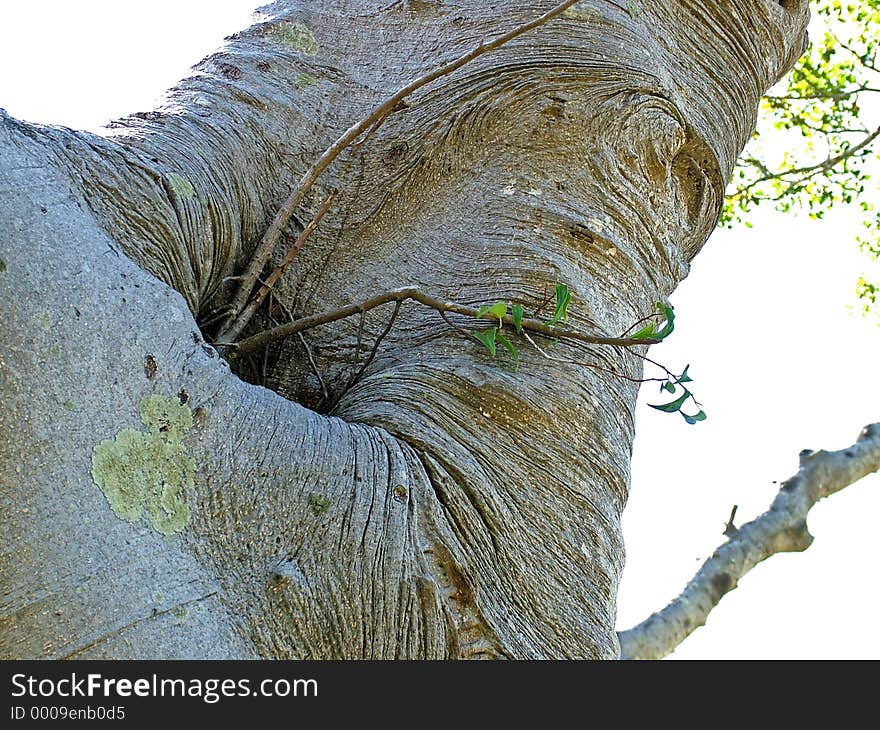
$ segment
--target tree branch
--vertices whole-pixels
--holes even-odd
[[[865,137],[857,144],[816,164],[785,170],[763,175],[727,196],[728,200],[737,200],[760,184],[772,180],[782,180],[789,176],[810,174],[810,177],[828,171],[841,162],[855,155],[870,145],[880,134],[880,126]]]
[[[234,339],[231,328],[246,304],[259,275],[269,258],[285,227],[309,190],[331,163],[364,132],[376,128],[411,93],[433,81],[455,71],[482,55],[498,48],[526,32],[540,26],[559,15],[580,0],[565,0],[541,16],[473,49],[455,60],[436,68],[408,84],[372,110],[370,114],[352,126],[327,148],[305,174],[277,212],[256,249],[241,279],[239,287],[231,303],[231,312],[218,338],[222,340]]]
[[[837,92],[828,92],[819,90],[812,93],[805,94],[779,95],[765,95],[764,99],[773,102],[792,102],[812,100],[819,100],[840,101],[845,100],[864,91],[869,93],[880,92],[880,88],[876,88],[867,84],[863,84],[847,91]]]
[[[261,332],[238,342],[214,342],[215,347],[230,347],[228,359],[232,360],[265,347],[274,341],[288,337],[304,330],[331,323],[357,314],[361,314],[388,303],[412,300],[434,309],[443,314],[448,312],[475,318],[481,317],[478,309],[453,302],[438,299],[413,287],[406,287],[381,293],[359,303],[302,318]],[[559,328],[534,319],[523,319],[520,324],[523,329],[550,337],[573,340],[590,344],[608,345],[628,347],[655,344],[660,340],[645,338],[608,337]],[[515,328],[514,317],[505,314],[503,322]]]
[[[874,423],[864,428],[854,445],[836,452],[806,450],[800,453],[800,467],[797,473],[782,484],[780,491],[767,512],[738,529],[729,524],[725,532],[730,537],[701,567],[679,596],[664,608],[633,628],[619,633],[622,659],[659,659],[669,654],[697,628],[704,624],[709,614],[725,594],[736,588],[738,580],[761,561],[779,552],[799,552],[809,547],[813,539],[808,531],[806,521],[810,509],[820,500],[880,469],[880,423]]]
[[[235,339],[247,325],[275,284],[281,277],[286,269],[296,256],[305,242],[318,225],[323,217],[329,209],[336,195],[335,190],[325,200],[313,218],[299,235],[282,262],[278,264],[256,293],[238,316],[227,329],[224,335],[224,339]]]

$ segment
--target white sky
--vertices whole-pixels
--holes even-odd
[[[820,223],[769,212],[756,216],[754,230],[718,231],[694,262],[692,273],[672,299],[677,315],[675,334],[651,353],[674,369],[690,363],[694,389],[710,419],[690,427],[676,414],[661,414],[643,404],[660,401],[654,385],[647,385],[639,408],[631,500],[623,519],[628,556],[619,602],[619,626],[626,629],[672,599],[723,538],[721,533],[733,504],[738,504],[738,524],[767,509],[781,481],[795,472],[798,452],[804,448],[841,448],[852,443],[863,425],[880,419],[880,330],[873,321],[850,313],[857,275],[869,267],[852,242],[858,226],[843,210]],[[95,130],[108,119],[152,108],[157,97],[229,34],[247,24],[255,0],[153,0],[149,3],[118,0],[45,1],[40,3],[0,3],[0,106],[21,119]],[[874,475],[821,503],[812,511],[808,525],[817,540],[805,554],[775,556],[750,573],[713,613],[708,622],[676,651],[672,658],[880,658],[877,518],[880,513],[880,476]],[[876,181],[867,193],[880,203]]]

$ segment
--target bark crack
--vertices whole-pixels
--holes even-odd
[[[189,606],[206,600],[218,595],[218,591],[213,591],[204,595],[178,603],[166,609],[159,611],[155,610],[146,616],[140,617],[128,623],[102,635],[90,642],[59,658],[65,660],[75,659],[104,643],[118,638],[127,632],[145,623],[185,609]]]

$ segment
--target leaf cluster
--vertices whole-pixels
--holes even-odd
[[[858,239],[859,246],[872,260],[880,260],[880,209],[875,201],[880,190],[871,176],[878,171],[880,141],[880,0],[849,2],[838,0],[819,0],[814,4],[815,18],[810,47],[788,76],[762,100],[756,132],[740,158],[728,189],[719,224],[730,227],[738,223],[751,227],[750,215],[759,205],[770,204],[782,213],[800,209],[815,219],[822,219],[834,206],[853,206],[865,229]],[[877,285],[862,278],[856,289],[867,310],[874,305]]]

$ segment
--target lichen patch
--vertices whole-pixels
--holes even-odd
[[[311,30],[306,26],[301,23],[286,21],[277,24],[273,27],[270,35],[277,42],[282,45],[310,56],[316,55],[319,48],[318,44]]]
[[[92,457],[92,477],[105,496],[111,508],[118,517],[129,522],[136,522],[144,518],[153,529],[167,537],[181,532],[191,521],[191,509],[185,501],[185,495],[194,485],[195,462],[189,455],[182,441],[182,435],[193,427],[192,411],[177,398],[152,395],[142,399],[140,406],[141,421],[150,431],[141,431],[131,428],[122,429],[113,439],[102,440],[94,449]]]
[[[318,79],[314,75],[304,72],[298,72],[295,77],[294,81],[294,85],[297,90],[304,90],[316,84]]]
[[[172,172],[165,175],[165,179],[168,186],[175,196],[180,200],[187,200],[192,199],[195,195],[195,190],[191,182],[185,177],[177,173]]]

